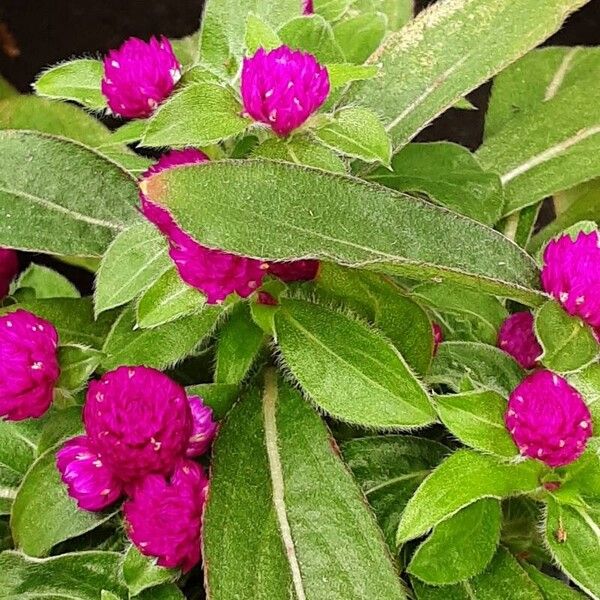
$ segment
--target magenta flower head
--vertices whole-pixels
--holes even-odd
[[[0,416],[10,420],[18,420],[41,417],[49,408],[53,399],[53,391],[60,372],[57,356],[58,333],[52,324],[25,310],[18,310],[0,317]]]
[[[188,399],[183,388],[161,372],[150,368],[123,366],[103,375],[101,379],[90,383],[84,408],[84,422],[90,442],[102,457],[103,462],[124,482],[129,482],[152,472],[165,473],[170,471],[179,457],[184,455],[192,429],[192,419]]]
[[[310,259],[291,261],[281,262],[273,262],[269,263],[269,273],[287,283],[298,281],[311,281],[317,276],[319,265],[319,261]]]
[[[246,297],[260,286],[269,266],[261,261],[208,248],[200,244],[179,227],[167,210],[151,202],[144,193],[140,191],[141,206],[144,216],[150,221],[168,238],[170,246],[170,256],[175,264],[181,279],[189,285],[198,289],[205,295],[209,304],[218,303],[231,294],[236,293],[241,297]],[[203,162],[209,158],[197,149],[173,150],[164,156],[143,175],[143,180],[168,169]]]
[[[536,337],[534,330],[534,319],[532,314],[528,311],[521,311],[513,314],[506,318],[499,329],[497,345],[516,360],[524,369],[532,369],[536,364],[543,351]]]
[[[170,568],[181,567],[184,572],[190,571],[200,560],[200,543],[203,507],[205,502],[208,480],[201,466],[192,461],[183,459],[177,465],[170,478],[156,474],[149,475],[132,487],[131,498],[124,503],[123,510],[126,522],[126,529],[131,540],[143,554],[158,558],[158,565]]]
[[[522,455],[538,459],[552,467],[559,467],[573,462],[584,452],[588,438],[592,435],[592,424],[590,412],[581,395],[563,378],[547,370],[540,370],[527,376],[511,393],[505,415],[505,424]]]
[[[16,275],[19,269],[17,254],[14,250],[10,249],[0,248],[0,300],[8,294],[11,282]]]
[[[313,0],[303,0],[303,14],[306,15],[310,15],[314,13],[314,4]]]
[[[433,355],[436,355],[440,344],[444,341],[443,334],[441,327],[438,323],[433,322],[432,327],[434,340]]]
[[[574,241],[568,233],[549,242],[544,253],[544,266],[542,270],[542,281],[544,289],[560,302],[564,309],[571,315],[577,315],[593,327],[600,327],[600,239],[597,230],[590,233],[580,232]]]
[[[67,441],[57,453],[57,467],[61,475],[62,481],[67,485],[69,495],[76,500],[79,507],[89,511],[100,511],[116,501],[122,494],[121,484],[112,471],[105,465],[100,456],[91,446],[89,440],[86,436],[80,436]]]
[[[202,455],[209,449],[216,434],[218,427],[218,423],[213,420],[213,412],[211,408],[205,405],[202,398],[198,396],[191,396],[189,399],[193,422],[193,426],[186,453],[187,457],[193,457]]]
[[[330,90],[330,83],[327,69],[319,64],[313,55],[299,51],[294,51],[285,45],[269,52],[261,48],[252,57],[244,59],[241,80],[241,91],[245,112],[257,121],[270,125],[277,135],[286,136],[305,122],[325,102]]]
[[[169,40],[164,37],[157,38],[153,37],[148,42],[132,37],[125,41],[119,49],[110,51],[104,60],[104,75],[101,86],[102,91],[112,112],[116,115],[128,118],[144,118],[150,116],[161,102],[170,95],[181,76],[181,67],[174,53]]]

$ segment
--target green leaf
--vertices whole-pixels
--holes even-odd
[[[410,436],[386,435],[354,439],[344,443],[340,448],[345,462],[349,466],[375,513],[390,548],[396,550],[395,538],[402,511],[409,500],[425,477],[434,469],[449,452],[448,448],[432,440]]]
[[[508,498],[503,503],[503,522],[501,544],[516,556],[527,556],[529,560],[537,564],[548,563],[552,562],[544,545],[539,525],[543,518],[543,512],[545,505],[525,496]]]
[[[106,105],[106,100],[101,91],[101,83],[104,71],[102,61],[90,59],[78,59],[51,67],[40,75],[33,85],[34,90],[38,94],[49,98],[71,100],[95,110],[104,109]]]
[[[83,346],[73,345],[60,345],[58,354],[60,367],[60,376],[58,381],[56,387],[70,392],[74,392],[82,388],[100,363],[102,359],[102,353],[97,350]]]
[[[59,335],[59,341],[60,345],[75,344],[101,349],[105,339],[114,323],[115,313],[107,313],[94,320],[92,300],[89,296],[84,298],[55,298],[39,300],[34,298],[5,308],[3,312],[7,313],[22,308],[31,312],[51,322],[57,330]]]
[[[329,21],[336,21],[346,12],[352,3],[352,0],[314,0],[313,4],[314,12]]]
[[[149,120],[142,139],[142,145],[155,147],[166,146],[184,147],[190,145],[201,146],[213,144],[243,132],[251,124],[250,120],[242,116],[243,109],[231,90],[218,84],[206,83],[198,83],[187,86],[180,92],[174,95],[159,108],[153,117]]]
[[[76,287],[65,277],[53,270],[49,268],[32,263],[26,270],[22,272],[15,284],[15,290],[23,288],[28,288],[33,290],[37,299],[58,298],[62,297],[77,298],[81,296]]]
[[[177,578],[178,572],[175,570],[168,569],[155,565],[155,559],[142,555],[136,547],[132,545],[127,551],[123,560],[122,568],[123,578],[132,597],[136,596],[145,590],[166,583],[172,582]]]
[[[33,464],[25,476],[14,500],[11,516],[11,528],[15,544],[28,555],[37,557],[47,555],[56,544],[87,532],[108,520],[113,514],[109,513],[94,513],[78,509],[75,501],[68,496],[66,485],[62,483],[56,464],[56,448],[51,448],[39,457]]]
[[[376,65],[357,65],[345,63],[339,64],[330,64],[326,65],[329,77],[331,88],[334,89],[344,86],[350,82],[370,79],[378,75],[379,70]]]
[[[311,53],[321,63],[339,63],[344,62],[344,54],[336,40],[331,26],[324,18],[317,14],[306,16],[300,16],[289,21],[278,31],[281,42],[289,47]]]
[[[347,169],[343,161],[335,152],[308,138],[296,135],[287,140],[276,138],[271,138],[255,148],[252,153],[252,157],[265,158],[275,160],[282,160],[300,165],[304,165],[338,173],[345,173]]]
[[[39,436],[39,429],[38,422],[33,421],[15,422],[0,420],[0,515],[10,513],[10,509],[18,488],[26,472],[36,457],[37,440]]]
[[[432,383],[442,383],[447,385],[457,392],[461,390],[461,381],[468,380],[475,388],[493,390],[506,398],[525,376],[525,372],[512,357],[499,349],[485,344],[466,342],[446,342],[441,344],[434,359],[428,381]]]
[[[482,225],[421,200],[352,178],[288,164],[254,160],[239,161],[215,161],[163,172],[143,181],[144,193],[157,203],[168,207],[180,225],[202,244],[249,256],[273,260],[311,257],[424,279],[439,277],[487,292],[509,296],[527,303],[539,304],[543,297],[537,290],[539,283],[539,272],[532,259],[504,237]],[[434,239],[444,239],[444,244],[431,244]]]
[[[452,586],[430,587],[413,579],[412,582],[417,594],[417,600],[544,600],[539,590],[513,556],[503,548],[499,548],[492,561],[484,572],[468,581]]]
[[[476,391],[465,393],[435,397],[435,404],[441,420],[451,433],[468,446],[504,457],[514,457],[518,456],[518,451],[507,430],[504,423],[504,414],[508,405],[505,398],[493,391]]]
[[[282,45],[281,40],[275,31],[266,23],[258,17],[253,14],[248,14],[246,25],[245,43],[247,54],[252,55],[260,48],[269,51],[274,49]]]
[[[499,501],[492,498],[484,498],[462,509],[452,517],[441,523],[436,527],[430,537],[419,546],[411,560],[407,572],[432,585],[450,585],[469,579],[483,571],[493,558],[499,543],[502,514]]]
[[[415,0],[356,0],[353,4],[353,8],[360,10],[361,12],[374,11],[378,11],[384,13],[388,19],[387,26],[390,31],[397,31],[413,18],[415,10]]]
[[[319,298],[345,307],[374,325],[395,345],[411,368],[423,376],[429,369],[433,352],[433,335],[431,323],[423,308],[412,298],[407,296],[391,279],[381,275],[355,269],[349,269],[325,262],[320,265],[316,283],[316,290]]]
[[[110,141],[103,145],[105,146],[112,145],[137,143],[142,137],[147,124],[147,120],[142,119],[138,120],[133,120],[125,123],[112,132]]]
[[[17,96],[18,92],[5,78],[0,75],[0,100],[3,100],[7,98]]]
[[[183,66],[185,69],[193,65],[197,62],[198,58],[199,32],[194,32],[193,34],[180,38],[170,40],[173,50],[178,60]]]
[[[499,329],[504,320],[508,317],[508,312],[504,306],[497,298],[456,285],[445,283],[426,283],[413,288],[413,292],[418,300],[429,306],[434,311],[435,319],[442,326],[444,333],[444,338],[448,340],[473,341],[478,341],[495,346]]]
[[[140,217],[135,208],[137,202],[137,187],[135,181],[119,167],[91,150],[73,142],[29,132],[2,131],[0,135],[0,244],[26,250],[86,256],[97,256],[102,254],[116,235]]]
[[[379,50],[369,59],[373,64],[382,63],[382,76],[355,87],[351,95],[352,100],[359,99],[381,115],[396,148],[403,146],[430,122],[464,95],[471,91],[559,29],[566,16],[584,4],[587,0],[447,0],[429,7],[399,31],[390,35]]]
[[[274,30],[298,15],[300,8],[297,0],[282,0],[275,2],[268,0],[210,0],[207,4],[203,15],[200,44],[200,57],[202,62],[210,64],[221,72],[233,77],[240,66],[245,47],[244,35],[245,36],[247,16],[251,13],[262,20]]]
[[[336,418],[352,423],[381,428],[422,426],[434,422],[435,416],[426,391],[396,349],[385,339],[359,321],[321,306],[298,300],[282,300],[280,309],[275,316],[276,341],[286,365],[305,391],[318,406]]]
[[[183,281],[175,268],[170,268],[155,281],[142,295],[137,306],[137,323],[142,328],[150,328],[158,326],[194,312],[201,311],[205,304],[205,296],[198,290],[190,286]]]
[[[562,505],[550,498],[548,502],[545,527],[546,535],[546,542],[554,558],[560,566],[579,587],[595,599],[600,598],[600,512],[590,513],[583,508]]]
[[[204,557],[207,586],[213,600],[247,597],[250,589],[254,599],[288,598],[293,591],[294,597],[329,600],[346,600],[350,598],[381,598],[399,600],[405,596],[380,532],[365,505],[363,495],[334,450],[329,433],[322,421],[299,394],[286,385],[277,386],[274,373],[269,370],[263,399],[256,390],[235,406],[221,430],[213,450],[211,489],[204,516]]]
[[[380,45],[386,32],[387,18],[382,12],[367,12],[343,20],[332,26],[335,39],[341,48],[347,61],[360,65],[366,61]]]
[[[186,600],[186,598],[176,584],[164,584],[162,585],[145,590],[135,597],[135,600]]]
[[[514,118],[518,118],[524,113],[537,110],[545,102],[553,98],[563,90],[589,74],[591,70],[598,69],[599,48],[579,46],[580,47],[549,47],[536,49],[528,53],[495,77],[489,104],[485,119],[485,139],[498,133]]]
[[[0,554],[0,598],[10,600],[18,598],[22,600],[99,600],[101,589],[120,599],[126,595],[127,591],[119,575],[121,555],[115,552],[102,552],[96,551],[71,553],[40,560],[27,557],[17,552],[9,551]]]
[[[534,566],[526,562],[521,562],[521,566],[527,573],[530,578],[539,588],[545,600],[584,600],[584,596],[578,591],[559,580],[543,573]]]
[[[595,422],[600,423],[600,363],[596,362],[584,369],[574,373],[568,374],[567,378],[570,384],[576,388],[583,396]]]
[[[218,384],[199,384],[186,387],[186,391],[188,395],[196,395],[201,397],[206,405],[210,406],[213,411],[215,418],[219,420],[223,418],[238,399],[239,393],[237,385],[229,384]]]
[[[408,503],[400,521],[396,540],[399,544],[421,536],[468,505],[483,498],[502,498],[533,492],[540,487],[540,477],[545,468],[540,462],[530,460],[516,464],[504,463],[498,458],[468,450],[459,450],[448,458],[428,477],[424,481]]]
[[[240,303],[231,310],[228,318],[219,330],[216,353],[215,383],[224,384],[240,384],[249,372],[263,345],[265,336],[262,330],[252,320],[248,303]]]
[[[161,369],[173,365],[187,356],[210,334],[223,310],[222,306],[216,305],[207,308],[199,313],[186,316],[151,329],[137,329],[135,308],[130,306],[119,316],[105,342],[103,351],[106,356],[102,363],[102,367],[107,370],[113,369],[123,364],[140,365]]]
[[[579,370],[589,364],[597,358],[600,348],[591,328],[577,317],[569,315],[556,301],[550,300],[537,310],[535,317],[535,333],[544,351],[539,360],[549,369],[561,373]]]
[[[72,406],[62,409],[57,409],[54,405],[46,414],[40,422],[40,433],[37,447],[38,455],[62,442],[75,436],[83,434],[82,410],[82,406]]]
[[[448,142],[437,142],[425,144],[409,144],[393,157],[390,170],[382,167],[368,174],[368,179],[399,191],[423,193],[436,202],[459,213],[489,225],[494,224],[499,218],[502,212],[503,204],[502,188],[499,176],[493,172],[484,170],[474,156],[464,147]]]
[[[159,279],[169,268],[172,264],[168,255],[168,246],[166,240],[150,222],[142,222],[120,233],[106,251],[97,274],[95,294],[94,298],[96,315],[106,310],[127,303]]]
[[[345,108],[335,114],[334,119],[324,126],[316,130],[315,134],[323,143],[345,155],[361,159],[368,162],[378,161],[388,165],[391,158],[391,144],[383,126],[376,114],[367,109],[359,108]]]

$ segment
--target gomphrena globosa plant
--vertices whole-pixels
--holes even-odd
[[[102,57],[72,59],[43,71],[27,96],[0,86],[0,492],[0,598],[281,600],[565,600],[600,597],[600,247],[600,53],[596,47],[539,47],[586,0],[440,0],[414,17],[412,0],[278,0],[207,0],[199,32],[185,39],[128,39]],[[465,96],[493,78],[482,143],[475,152],[449,142],[417,143],[414,138],[444,111],[473,109]],[[18,250],[45,254],[95,274],[94,293],[87,297],[55,269],[19,261]],[[537,218],[544,199],[554,218]]]

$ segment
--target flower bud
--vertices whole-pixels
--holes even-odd
[[[102,91],[112,112],[116,115],[128,118],[144,118],[150,116],[158,106],[162,102],[170,95],[181,76],[181,67],[167,38],[163,37],[159,39],[153,37],[147,43],[140,39],[132,37],[125,41],[119,49],[110,51],[104,60],[104,75],[101,86]]]
[[[170,246],[170,256],[175,264],[181,279],[191,286],[201,291],[206,297],[208,304],[218,303],[231,294],[236,293],[241,297],[247,297],[259,287],[266,274],[267,264],[261,261],[202,246],[177,225],[167,210],[151,202],[144,194],[140,192],[142,211],[145,217],[149,220],[168,238]],[[201,152],[194,149],[175,150],[165,155],[142,176],[146,178],[171,168],[200,163],[209,159]]]
[[[581,395],[563,378],[547,370],[541,370],[528,375],[511,393],[505,415],[506,426],[519,450],[522,455],[538,459],[552,467],[564,466],[574,461],[584,452],[588,439],[592,434],[592,424],[590,412]]]
[[[543,351],[536,337],[534,330],[534,319],[532,314],[528,311],[521,311],[513,314],[506,318],[500,328],[498,335],[497,345],[516,360],[524,369],[532,369],[536,364]]]
[[[17,273],[19,268],[17,253],[13,250],[10,249],[0,248],[0,300],[6,296],[9,292],[10,284]]]
[[[434,321],[432,325],[434,341],[433,352],[434,357],[437,354],[439,346],[444,340],[443,336],[443,332],[440,325]]]
[[[101,379],[90,383],[84,408],[84,422],[90,442],[102,457],[103,461],[121,481],[130,482],[152,472],[163,473],[170,472],[179,457],[184,456],[192,429],[192,419],[188,399],[183,388],[161,372],[150,368],[140,366],[134,367],[123,366],[103,375]]]
[[[58,333],[52,324],[25,310],[18,310],[0,317],[0,416],[10,420],[20,420],[40,417],[47,411],[53,401],[53,390],[60,373],[57,355]]]
[[[86,436],[80,436],[67,441],[57,453],[57,467],[61,475],[62,481],[67,485],[69,495],[77,501],[78,506],[82,509],[90,511],[100,511],[112,504],[121,496],[122,492],[121,484],[112,471],[105,465],[100,456],[91,446],[89,440]]]
[[[293,51],[285,45],[269,52],[261,48],[252,57],[244,59],[241,80],[241,91],[245,112],[255,120],[269,125],[277,135],[284,137],[303,124],[325,102],[330,90],[329,76],[326,68],[320,65],[313,55],[299,51]]]
[[[205,502],[208,480],[201,466],[190,460],[183,459],[178,462],[170,478],[156,474],[148,475],[132,487],[130,499],[126,501],[123,507],[127,533],[132,541],[143,554],[159,558],[156,564],[169,568],[181,567],[184,572],[190,571],[200,560],[200,543],[203,507]]]
[[[578,316],[593,327],[600,327],[600,239],[597,230],[590,233],[580,232],[574,241],[568,233],[549,242],[544,252],[544,265],[542,271],[542,281],[544,289],[556,299],[569,314]]]
[[[193,422],[192,433],[188,445],[186,453],[187,457],[192,457],[199,456],[205,453],[210,447],[218,429],[218,425],[213,419],[213,412],[211,408],[205,405],[201,397],[192,395],[189,399]]]

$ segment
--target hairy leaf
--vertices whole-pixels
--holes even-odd
[[[338,63],[343,62],[345,57],[343,52],[336,40],[332,29],[328,22],[318,14],[307,16],[301,16],[291,20],[284,24],[278,33],[282,43],[293,49],[299,49],[313,55],[321,63]]]
[[[77,298],[81,296],[77,289],[67,278],[55,271],[46,267],[32,263],[26,270],[22,272],[15,284],[15,290],[24,288],[28,288],[33,290],[37,299],[57,298],[62,297]]]
[[[176,570],[164,568],[155,564],[155,559],[142,555],[136,547],[132,545],[127,551],[123,560],[122,567],[123,578],[131,595],[136,596],[147,589],[155,588],[161,584],[171,582],[175,580],[178,574]]]
[[[357,64],[362,64],[377,50],[386,32],[387,20],[386,15],[380,12],[367,12],[350,17],[335,24],[333,28],[335,39],[341,48],[347,61]]]

